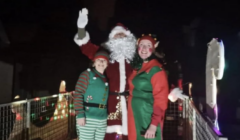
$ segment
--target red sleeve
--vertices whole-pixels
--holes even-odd
[[[167,77],[165,71],[160,71],[153,75],[151,82],[153,89],[153,95],[154,99],[153,112],[151,124],[155,125],[156,127],[158,124],[162,124],[160,125],[163,126],[163,121],[165,113],[166,108],[167,110],[168,101],[168,97],[169,91]]]
[[[88,58],[92,60],[94,57],[94,56],[99,48],[100,47],[94,44],[89,41],[85,44],[80,46],[80,48],[83,54],[87,56]]]

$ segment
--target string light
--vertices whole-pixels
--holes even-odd
[[[49,103],[49,102],[46,97],[40,98],[38,97],[34,98],[34,101],[41,101],[38,103],[41,103],[40,108],[42,107],[49,106],[49,105],[53,108],[55,108],[54,112],[54,116],[53,117],[45,116],[39,116],[34,113],[31,114],[31,116],[32,120],[36,120],[36,118],[39,118],[40,121],[46,121],[44,120],[50,121],[48,120],[53,121],[59,119],[65,119],[63,118],[68,117],[68,113],[70,113],[70,115],[75,115],[74,105],[72,104],[68,104],[68,100],[63,94],[59,94],[57,95],[53,95],[51,96],[55,98],[58,97],[58,99],[57,103]],[[65,92],[66,86],[66,85],[65,81],[62,81],[60,87],[60,93]],[[21,114],[17,114],[16,119],[21,119],[23,118],[19,115]],[[45,111],[47,111],[46,109]]]

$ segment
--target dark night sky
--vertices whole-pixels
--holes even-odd
[[[204,23],[206,27],[212,28],[213,27],[219,30],[218,32],[206,32],[205,37],[199,44],[206,46],[206,43],[211,40],[212,37],[218,37],[223,38],[227,45],[226,55],[230,56],[235,59],[233,54],[230,55],[231,52],[238,51],[236,47],[237,33],[239,32],[240,24],[240,16],[239,3],[232,1],[225,2],[213,1],[206,2],[202,1],[190,1],[192,0],[179,1],[139,0],[116,0],[115,10],[115,14],[110,20],[108,28],[105,32],[99,30],[94,20],[90,20],[87,28],[91,34],[91,39],[98,44],[102,42],[106,39],[110,29],[116,22],[122,22],[128,26],[131,31],[137,35],[148,32],[149,33],[156,33],[161,41],[160,48],[164,50],[168,57],[173,59],[190,59],[185,55],[192,56],[188,54],[180,54],[190,51],[182,43],[182,25],[190,25],[192,20],[199,17],[209,22]],[[56,53],[61,54],[66,53],[75,55],[80,59],[87,60],[80,52],[72,40],[73,37],[76,32],[76,23],[79,10],[87,5],[83,0],[2,0],[0,3],[0,18],[12,43],[6,50],[15,50],[15,54],[21,52],[30,55],[34,53]],[[201,70],[204,77],[205,55],[200,55],[206,53],[206,49],[203,47],[198,47],[192,51],[199,52],[195,57],[201,57],[202,59],[199,58],[199,63],[204,67]],[[91,3],[97,0],[89,0]],[[204,85],[204,81],[200,84]]]

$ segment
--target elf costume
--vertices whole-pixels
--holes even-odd
[[[128,99],[128,136],[129,140],[145,140],[144,136],[147,130],[151,124],[157,126],[155,138],[150,140],[161,140],[161,130],[163,123],[165,112],[167,108],[169,88],[168,87],[168,83],[166,74],[161,65],[157,60],[151,57],[141,61],[128,79],[129,83],[130,94]],[[143,36],[139,41],[146,39],[152,42],[153,46],[157,43],[151,36]],[[138,59],[142,59],[139,56]]]
[[[86,122],[85,126],[81,126],[77,124],[76,124],[78,136],[81,140],[92,140],[96,139],[103,140],[104,138],[107,125],[107,102],[109,89],[108,84],[104,75],[100,73],[94,68],[93,69],[89,69],[81,73],[77,82],[75,92],[73,96],[74,98],[74,105],[76,113],[76,119],[82,118],[86,118]],[[107,53],[103,52],[99,52],[95,55],[94,60],[98,58],[103,58],[107,60],[108,62],[108,57]]]
[[[127,82],[128,78],[132,72],[132,68],[129,60],[125,58],[120,58],[122,59],[118,59],[115,61],[111,61],[108,66],[106,70],[106,74],[109,81],[109,87],[110,93],[109,91],[108,106],[108,113],[107,128],[106,133],[105,140],[113,140],[116,138],[117,134],[123,134],[122,138],[124,139],[122,140],[127,140],[128,131],[127,124],[128,123],[127,118],[127,97],[129,93],[128,92],[129,88]],[[100,49],[100,47],[92,43],[91,43],[89,35],[84,29],[87,23],[87,16],[88,12],[87,9],[82,9],[80,13],[78,20],[78,33],[75,37],[74,39],[75,43],[79,45],[82,52],[84,54],[90,59],[93,59],[94,54]],[[109,35],[109,39],[113,38],[115,34],[120,33],[124,33],[127,37],[131,34],[129,30],[128,30],[121,24],[117,24],[117,26],[113,28],[110,34]],[[135,48],[136,40],[133,42],[134,46],[134,51],[135,53]],[[116,53],[114,49],[109,53]]]

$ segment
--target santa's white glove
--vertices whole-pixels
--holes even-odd
[[[182,94],[184,92],[182,90],[178,88],[174,88],[170,93],[168,96],[168,98],[171,102],[175,102],[177,99],[181,99],[184,100],[185,98],[189,98],[187,96]]]
[[[87,17],[88,13],[88,12],[87,8],[83,8],[83,9],[79,11],[79,15],[77,23],[78,28],[85,28],[86,24],[87,26],[88,20],[88,15]]]

